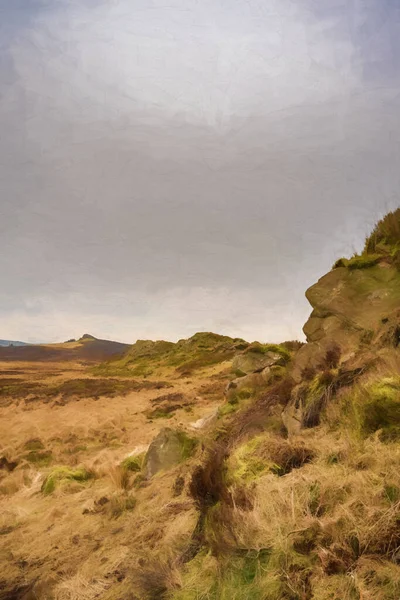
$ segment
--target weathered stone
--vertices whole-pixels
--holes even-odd
[[[185,432],[168,428],[163,428],[149,446],[144,462],[144,473],[147,480],[160,471],[168,469],[178,464],[191,456],[197,443],[195,439],[189,437]]]
[[[232,370],[235,372],[239,372],[247,375],[251,373],[260,372],[266,368],[276,364],[283,364],[283,359],[278,353],[270,352],[263,353],[250,351],[237,355],[234,359],[232,365]]]

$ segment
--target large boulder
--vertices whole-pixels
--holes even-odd
[[[272,351],[261,352],[256,348],[253,350],[248,350],[236,356],[233,361],[232,366],[233,371],[242,375],[247,375],[253,373],[260,372],[267,368],[277,364],[283,364],[284,362],[282,355]]]
[[[192,455],[197,444],[197,440],[189,437],[184,431],[178,430],[174,430],[170,428],[163,428],[152,442],[149,447],[144,460],[144,473],[147,480],[152,477],[161,470],[166,470],[178,464]]]

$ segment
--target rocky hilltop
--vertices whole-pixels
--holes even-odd
[[[131,407],[140,396],[126,396],[124,417],[114,418],[120,431],[98,450],[80,450],[70,462],[59,449],[47,450],[40,440],[30,439],[22,450],[10,442],[1,460],[7,475],[1,482],[3,515],[1,561],[8,565],[0,579],[0,599],[23,598],[129,600],[396,600],[400,599],[400,209],[380,220],[360,255],[337,260],[331,271],[305,292],[313,311],[304,327],[307,343],[260,344],[203,332],[179,343],[139,341],[120,356],[90,368],[91,381],[112,381],[137,391],[141,385],[149,405],[136,433],[139,442],[148,430],[148,442],[126,452]],[[84,444],[100,444],[100,434],[93,443],[88,425]],[[26,467],[31,452],[35,453],[36,466]],[[74,439],[74,448],[82,444],[82,439]],[[34,534],[35,544],[26,542]]]
[[[122,354],[129,348],[128,344],[114,341],[99,339],[89,334],[85,334],[77,340],[73,339],[63,343],[45,344],[29,344],[17,343],[5,345],[0,345],[0,361],[69,361],[80,360],[92,362],[98,362],[113,356]]]

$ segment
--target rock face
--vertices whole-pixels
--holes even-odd
[[[178,464],[192,455],[197,444],[196,440],[188,436],[185,432],[168,428],[163,428],[149,446],[144,462],[144,472],[146,479],[149,479],[162,470],[166,470]]]
[[[298,351],[292,375],[298,383],[301,379],[301,374],[304,368],[309,367],[316,368],[334,340],[336,346],[340,347],[341,363],[352,358],[359,351],[360,347],[369,345],[380,333],[385,320],[390,323],[395,337],[396,325],[396,316],[400,300],[400,275],[397,268],[383,261],[368,268],[352,269],[345,267],[335,268],[307,290],[306,295],[313,309],[310,317],[303,328],[308,343]]]
[[[373,255],[368,250],[372,237],[367,243],[363,253],[350,259],[340,259],[330,272],[307,290],[306,296],[313,310],[303,329],[308,342],[296,354],[289,373],[296,384],[291,392],[291,400],[284,410],[283,419],[289,433],[296,433],[302,426],[311,427],[318,423],[318,417],[329,395],[346,386],[346,381],[352,381],[370,365],[384,362],[391,352],[400,345],[400,262],[398,233],[400,218],[400,209],[397,215],[395,245],[385,244],[379,247],[375,246]]]

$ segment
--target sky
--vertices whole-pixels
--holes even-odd
[[[335,259],[361,250],[365,237],[379,217],[400,205],[400,6],[397,0],[87,0],[0,0],[0,338],[39,342],[60,341],[86,333],[132,343],[137,339],[179,339],[204,330],[261,341],[304,339],[302,327],[311,311],[303,292],[330,269]]]

